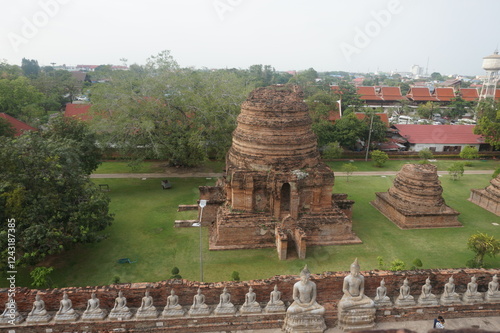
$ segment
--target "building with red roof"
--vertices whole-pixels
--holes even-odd
[[[434,95],[439,101],[444,102],[450,102],[456,97],[454,89],[451,87],[437,87],[439,88],[435,88],[433,96]]]
[[[382,97],[378,94],[375,87],[373,86],[358,86],[360,87],[356,87],[357,91],[357,94],[359,94],[361,99],[366,101],[367,102],[379,102],[383,101]]]
[[[437,102],[439,101],[436,97],[431,95],[430,90],[428,87],[411,87],[407,94],[408,99],[415,102],[426,102],[430,101]]]
[[[375,113],[376,115],[380,117],[381,121],[387,126],[385,127],[389,127],[389,122],[388,115],[385,113]],[[366,118],[367,116],[367,114],[363,112],[356,112],[355,115],[358,118],[356,119],[362,120]]]
[[[89,113],[91,106],[90,104],[78,104],[68,103],[65,108],[64,117],[72,117],[80,120],[87,121],[92,119],[92,117]]]
[[[380,94],[383,100],[386,101],[396,101],[409,100],[404,96],[402,96],[401,92],[400,87],[381,87],[380,90]]]
[[[5,113],[0,113],[0,118],[2,118],[8,122],[15,130],[15,136],[19,136],[28,131],[37,131],[37,129],[13,117]]]
[[[479,98],[479,94],[477,89],[475,88],[461,88],[460,90],[461,98],[467,101],[477,101]]]
[[[399,136],[407,141],[407,145],[410,151],[418,151],[427,148],[435,152],[460,152],[463,147],[468,146],[473,146],[483,151],[489,149],[489,144],[486,144],[483,137],[473,133],[475,126],[471,125],[413,125],[411,124],[405,125],[396,124],[392,126],[397,130]]]

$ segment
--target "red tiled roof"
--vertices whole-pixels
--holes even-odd
[[[332,88],[331,89],[333,93],[338,94],[342,94],[342,93],[339,86],[338,85],[334,85],[330,87]]]
[[[387,127],[389,127],[389,123],[388,116],[386,113],[376,113],[376,115],[380,117],[381,121],[383,121]],[[358,118],[356,119],[362,120],[366,118],[367,117],[366,113],[360,112],[356,112],[355,115]]]
[[[414,101],[439,101],[438,99],[430,94],[430,92],[429,88],[425,87],[412,87],[407,94],[408,98],[413,100]]]
[[[15,130],[15,136],[19,136],[23,134],[24,132],[29,131],[37,131],[37,129],[5,113],[0,113],[0,118],[4,119],[11,124],[11,125]]]
[[[403,96],[402,96],[401,92],[400,87],[381,87],[381,93],[383,100],[387,101],[402,100],[407,100],[407,98]]]
[[[382,101],[382,99],[376,92],[375,87],[371,86],[360,86],[356,88],[357,90],[357,94],[361,95],[360,96],[360,99],[374,101],[372,100],[378,101]]]
[[[339,111],[335,110],[331,110],[329,113],[329,118],[327,119],[333,123],[337,120],[341,119]]]
[[[392,126],[397,128],[401,136],[408,140],[412,144],[431,144],[429,143],[438,144],[476,144],[483,143],[484,141],[481,136],[473,133],[474,127],[473,125],[401,125],[397,124]]]
[[[446,87],[448,88],[435,88],[434,95],[441,101],[450,101],[456,97],[454,91],[454,89],[450,87]]]
[[[88,112],[91,106],[90,104],[77,104],[68,103],[66,106],[65,110],[64,117],[73,117],[82,120],[86,121],[92,119],[92,117]]]
[[[467,101],[476,101],[479,97],[478,90],[474,88],[461,88],[460,91],[462,98]]]

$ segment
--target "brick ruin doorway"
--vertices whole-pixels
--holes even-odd
[[[281,188],[280,203],[280,219],[282,219],[286,216],[290,214],[291,198],[291,187],[289,183],[284,183]]]

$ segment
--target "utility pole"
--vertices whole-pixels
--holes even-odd
[[[365,161],[368,161],[369,148],[370,146],[371,137],[373,122],[374,112],[372,112],[371,117],[369,132],[368,141],[366,149]]]
[[[199,223],[199,246],[200,266],[200,282],[203,282],[203,266],[202,247],[202,220],[203,210],[206,205],[207,201],[208,200],[200,200],[199,205],[201,209]]]

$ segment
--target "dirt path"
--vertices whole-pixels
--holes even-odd
[[[102,178],[175,178],[215,178],[222,177],[223,173],[192,172],[183,171],[181,172],[155,173],[125,173],[103,174],[92,174],[91,178],[101,179]],[[400,171],[370,171],[368,172],[356,172],[352,173],[352,176],[395,176]],[[464,172],[464,174],[492,174],[494,170],[469,170]],[[335,176],[346,176],[346,173],[342,172],[335,172]],[[447,175],[448,171],[438,171],[438,175]]]

